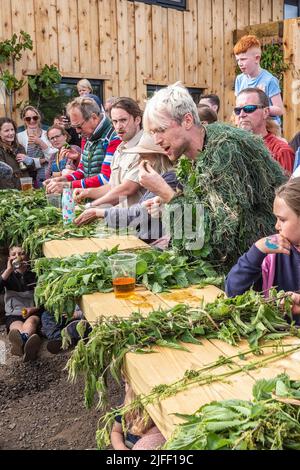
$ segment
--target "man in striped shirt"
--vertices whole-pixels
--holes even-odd
[[[110,178],[112,156],[117,148],[121,141],[114,130],[110,120],[106,116],[104,111],[93,99],[85,97],[78,97],[71,102],[67,107],[67,111],[70,117],[72,127],[85,138],[87,139],[78,168],[72,174],[50,179],[45,182],[47,188],[47,192],[62,192],[63,185],[67,182],[71,183],[72,188],[86,188],[99,187],[107,184]]]

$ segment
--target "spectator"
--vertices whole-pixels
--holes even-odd
[[[8,165],[11,169],[12,174],[10,178],[5,178],[1,177],[0,182],[0,189],[21,189],[20,181],[20,177],[30,176],[30,170],[34,168],[33,162],[29,159],[26,158],[24,147],[18,143],[16,136],[17,131],[15,122],[9,118],[3,117],[0,120],[0,161]],[[22,161],[22,164],[18,163]]]
[[[36,283],[36,279],[35,275],[29,268],[29,261],[22,247],[13,245],[10,249],[6,268],[0,277],[0,292],[5,291],[5,305],[6,325],[9,341],[11,344],[11,351],[12,355],[23,356],[24,362],[35,359],[41,343],[40,337],[36,334],[37,328],[40,322],[40,309],[34,306],[34,287]]]
[[[62,127],[66,129],[66,130],[70,136],[69,144],[71,145],[75,145],[79,147],[81,147],[81,139],[80,134],[77,133],[75,129],[70,126],[70,120],[68,116],[66,115],[66,111],[64,111],[64,113],[60,115],[55,116],[53,121],[53,125],[57,125]]]
[[[66,175],[73,172],[77,169],[80,159],[81,155],[81,151],[80,147],[68,144],[70,137],[68,133],[65,128],[58,125],[52,125],[47,131],[47,136],[53,147],[57,149],[57,152],[51,156],[48,166],[45,173],[47,179],[53,177],[57,177],[62,175]]]
[[[253,286],[256,291],[263,291],[265,296],[268,297],[270,288],[274,286],[278,289],[290,293],[290,297],[293,303],[292,311],[294,319],[297,325],[300,325],[300,296],[299,292],[300,278],[300,273],[299,269],[300,259],[300,177],[291,179],[277,190],[274,202],[274,214],[277,218],[277,222],[275,228],[278,234],[259,239],[245,254],[240,257],[237,263],[230,271],[226,280],[226,292],[228,296],[234,296],[242,294]]]
[[[78,81],[76,85],[78,93],[81,96],[85,96],[88,94],[93,93],[93,89],[91,83],[86,79],[82,79]]]
[[[209,106],[214,112],[218,114],[220,106],[220,100],[218,96],[214,94],[205,94],[200,96],[199,104],[203,104]]]
[[[145,410],[140,407],[135,411],[129,412],[124,414],[125,427],[123,424],[121,415],[116,416],[111,433],[111,444],[114,450],[150,450],[154,450],[160,447],[165,443],[165,439],[161,433]],[[125,393],[124,406],[128,405],[136,399],[136,395],[133,390],[130,384],[125,380]]]
[[[41,116],[39,112],[35,107],[28,105],[22,110],[21,117],[24,121],[25,127],[25,131],[18,133],[17,136],[19,143],[24,147],[26,155],[34,164],[37,171],[35,179],[35,186],[38,188],[42,187],[42,184],[45,179],[45,170],[51,156],[55,151],[48,140],[47,137],[46,131],[41,128]],[[25,155],[21,160],[22,161],[25,159]]]
[[[107,185],[110,178],[111,168],[111,160],[114,153],[121,141],[114,130],[110,121],[100,109],[96,102],[92,98],[78,97],[68,105],[67,109],[73,127],[87,139],[82,155],[81,161],[76,171],[69,175],[53,178],[45,182],[47,192],[57,193],[62,191],[64,183],[69,181],[73,188],[82,188],[97,187]]]
[[[294,153],[293,151],[286,142],[267,131],[266,124],[269,113],[269,102],[268,98],[264,92],[258,88],[248,88],[241,91],[236,98],[236,107],[233,109],[237,117],[237,123],[239,128],[253,132],[253,133],[262,137],[265,145],[268,149],[273,157],[282,167],[288,174],[292,174],[294,163]]]
[[[237,63],[242,73],[237,76],[235,83],[235,95],[237,96],[243,89],[250,88],[258,88],[265,92],[269,100],[269,112],[271,117],[277,122],[279,127],[281,123],[280,117],[283,113],[284,110],[279,83],[278,79],[269,72],[260,67],[261,51],[261,47],[260,42],[256,36],[252,35],[246,35],[241,38],[234,47],[234,52]]]
[[[84,322],[85,326],[84,337],[85,339],[91,331],[91,327],[83,318],[83,313],[77,305],[76,307],[73,316],[72,320],[68,321],[66,316],[62,314],[62,319],[60,323],[56,322],[54,317],[51,313],[44,311],[41,316],[41,320],[42,326],[41,331],[44,336],[48,339],[47,344],[47,349],[51,354],[56,354],[62,351],[63,341],[63,337],[66,337],[69,346],[75,346],[79,340],[80,336],[77,330],[77,326],[80,322]]]
[[[198,104],[197,107],[200,120],[202,124],[210,124],[217,121],[218,119],[217,113],[211,108],[207,105],[203,104]]]
[[[300,145],[300,132],[296,133],[295,135],[289,143],[289,144],[293,149],[295,153],[299,149]]]
[[[113,96],[111,97],[110,97],[105,101],[104,106],[105,112],[108,118],[109,117],[111,120],[111,110],[112,106],[115,102],[117,99],[117,98]]]

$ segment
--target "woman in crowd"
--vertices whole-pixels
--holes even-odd
[[[21,189],[20,180],[21,177],[26,177],[30,176],[30,171],[34,166],[30,160],[26,156],[24,147],[18,143],[16,136],[17,131],[15,122],[11,118],[2,117],[0,120],[0,161],[8,165],[12,168],[12,174],[10,178],[5,178],[1,179],[0,188],[3,189]]]
[[[47,136],[52,145],[57,151],[51,155],[45,174],[46,178],[61,176],[71,173],[76,170],[79,163],[81,154],[81,150],[79,146],[69,144],[70,137],[68,133],[65,128],[59,125],[52,125],[47,131]]]
[[[41,116],[38,110],[34,107],[29,105],[24,108],[21,114],[22,119],[24,120],[25,130],[17,134],[18,141],[25,149],[26,154],[34,163],[36,170],[35,182],[35,187],[40,188],[45,178],[45,169],[52,153],[57,151],[52,147],[47,138],[46,131],[41,128]]]

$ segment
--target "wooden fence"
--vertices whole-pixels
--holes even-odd
[[[284,35],[283,33],[285,59],[289,65],[289,69],[285,72],[284,83],[284,89],[283,93],[285,110],[284,121],[284,135],[289,141],[295,134],[295,133],[300,131],[300,18],[294,19],[284,21]]]
[[[234,102],[233,88],[235,67],[232,52],[232,32],[247,25],[279,20],[283,20],[283,0],[187,0],[188,10],[182,11],[126,0],[17,0],[1,0],[0,19],[0,39],[9,38],[13,32],[18,32],[22,29],[29,33],[33,39],[34,47],[32,52],[25,53],[17,69],[19,75],[33,73],[42,68],[44,64],[55,64],[63,76],[79,78],[84,77],[104,79],[104,97],[127,95],[139,101],[142,106],[147,94],[147,84],[163,85],[180,80],[189,87],[204,88],[206,92],[213,92],[220,96],[222,104],[220,118],[229,119]],[[27,85],[19,93],[18,100],[28,98]]]

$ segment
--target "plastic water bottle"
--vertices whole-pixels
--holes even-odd
[[[75,203],[72,194],[72,188],[68,187],[64,187],[63,189],[62,204],[62,208],[63,222],[66,226],[66,224],[71,224],[73,221],[75,217]]]

